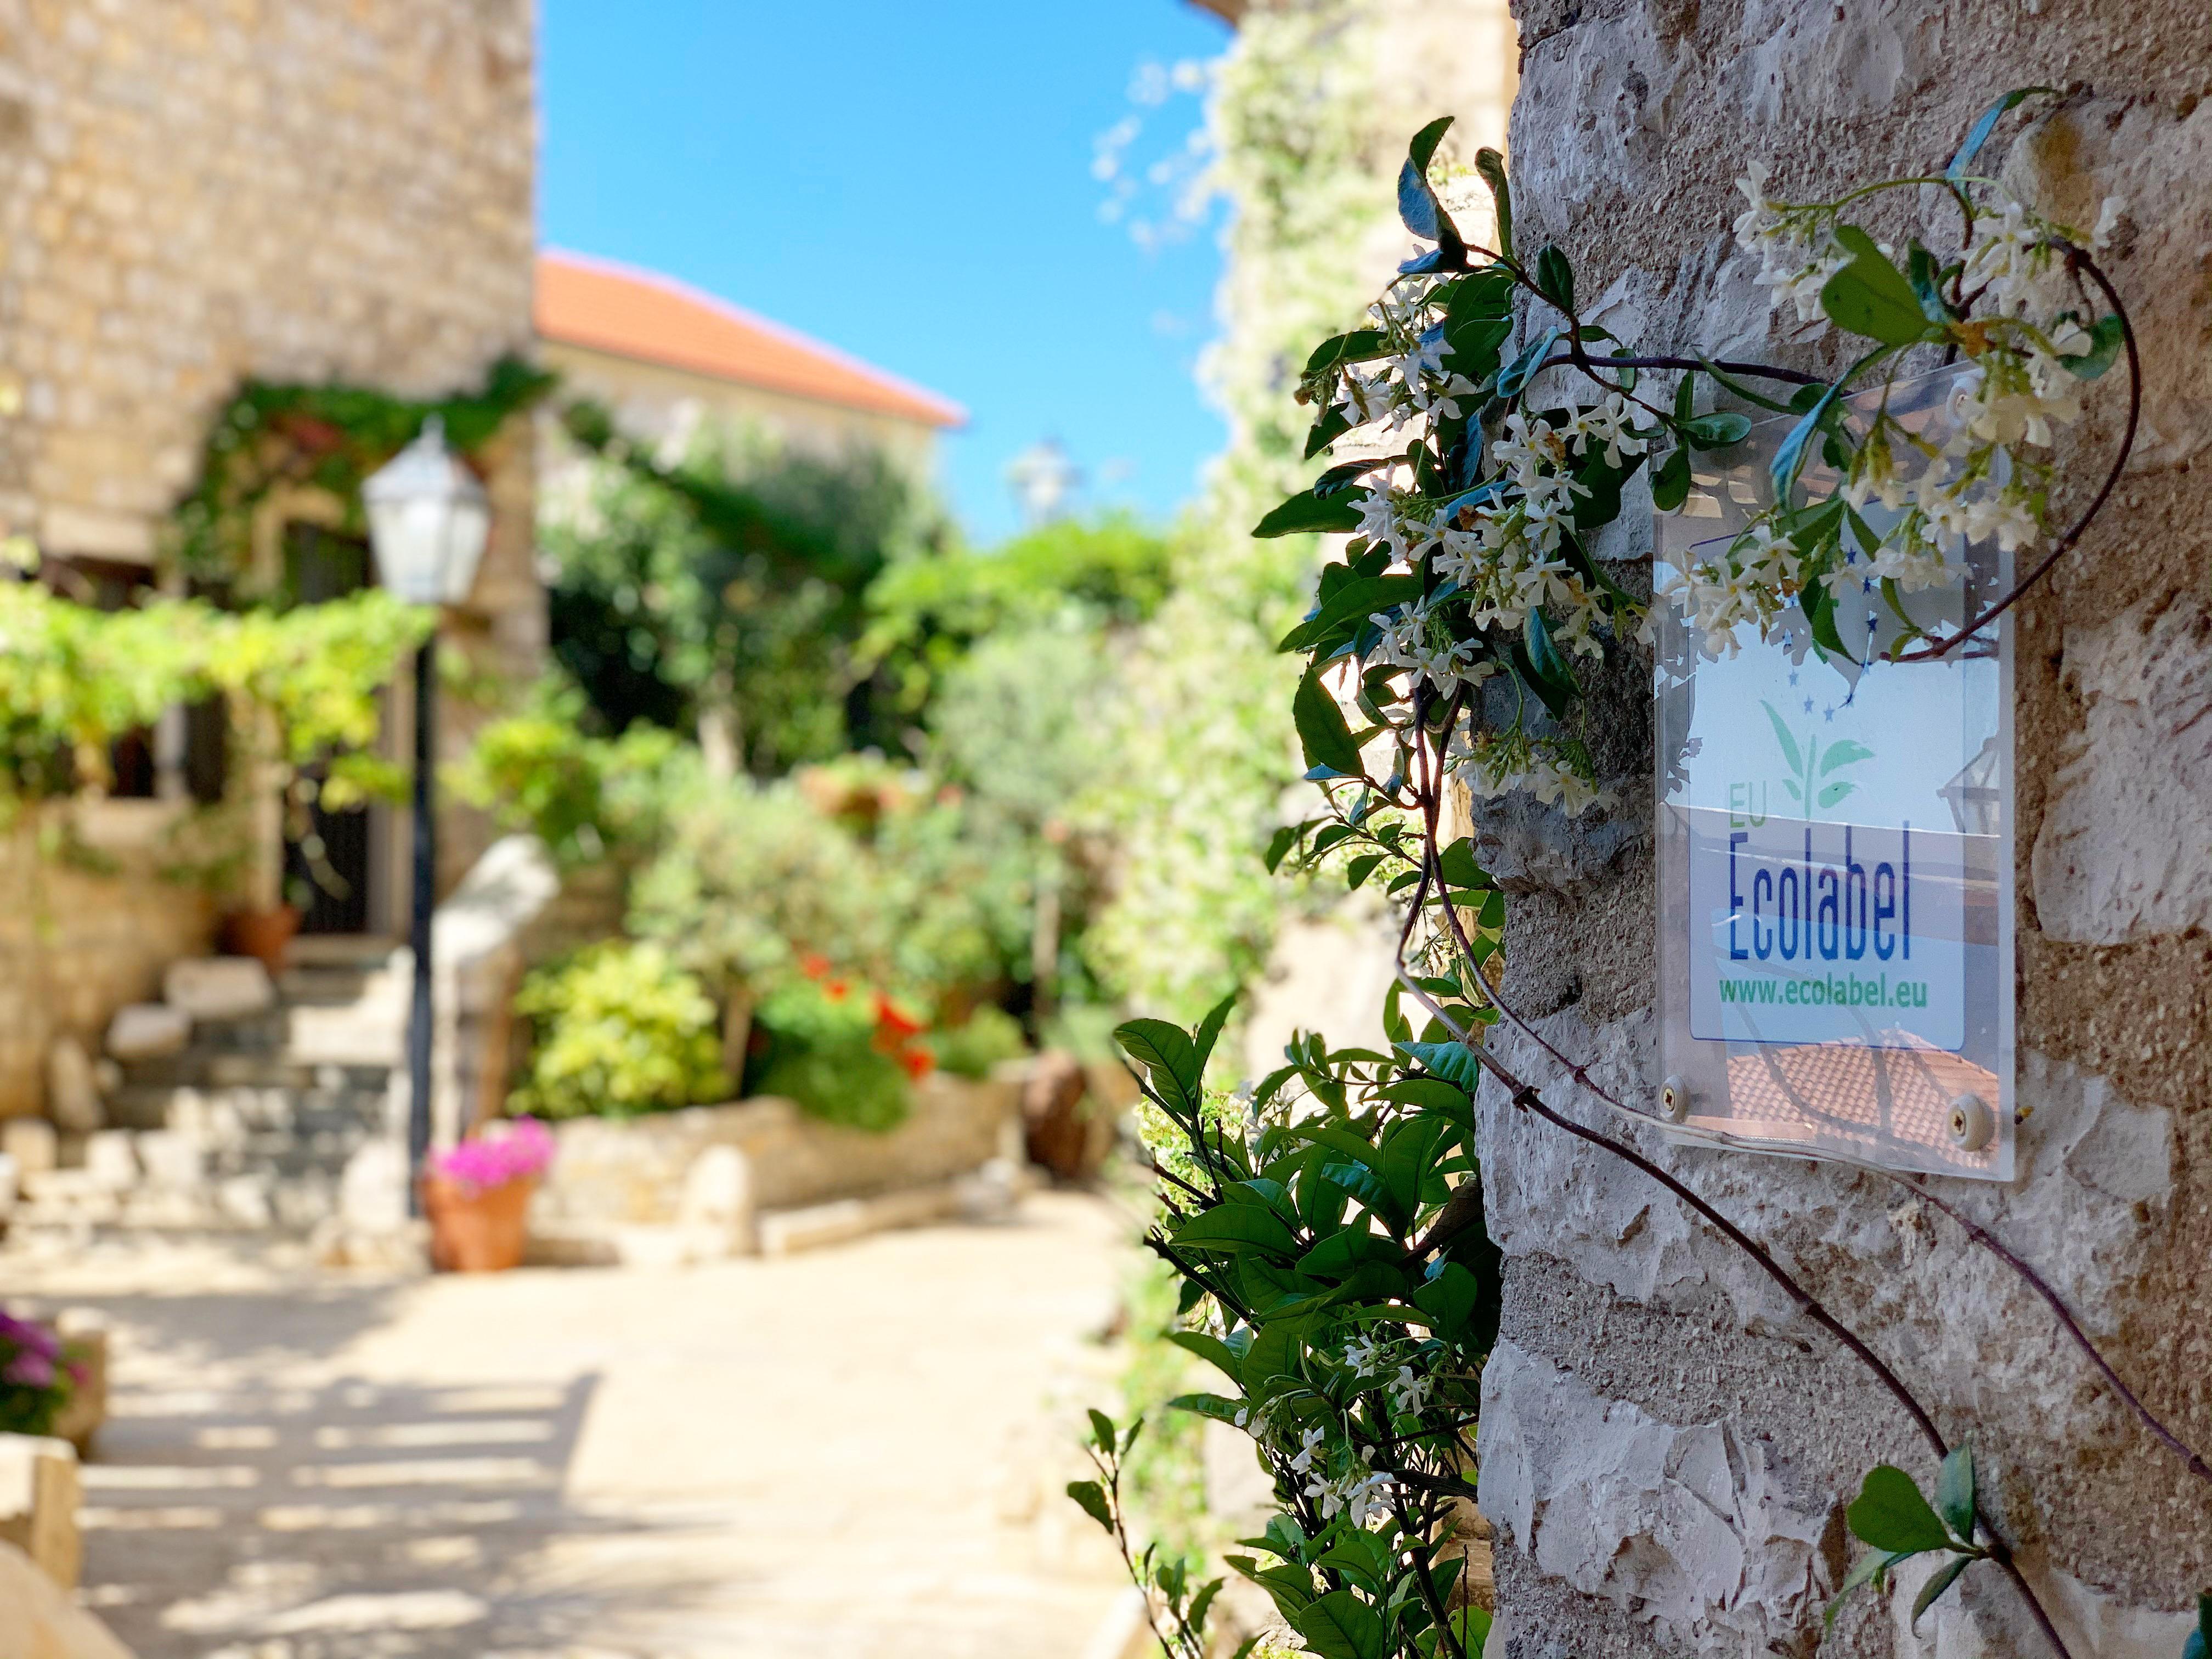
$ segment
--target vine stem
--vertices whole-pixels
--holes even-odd
[[[2138,343],[2129,314],[2112,282],[2090,254],[2069,243],[2064,249],[2069,267],[2087,273],[2106,297],[2119,323],[2129,372],[2128,410],[2123,434],[2113,459],[2096,495],[2042,560],[2008,592],[1960,627],[1952,636],[1919,650],[1897,654],[1889,659],[1899,663],[1939,659],[2009,610],[2050,573],[2056,564],[2076,546],[2115,489],[2130,458],[2140,425],[2142,379]]]
[[[1624,1142],[1568,1118],[1545,1102],[1539,1090],[1504,1065],[1427,994],[1407,969],[1406,953],[1431,881],[1442,884],[1440,853],[1437,844],[1443,738],[1432,761],[1425,740],[1420,745],[1424,839],[1422,872],[1395,963],[1396,979],[1452,1036],[1464,1052],[1507,1090],[1512,1105],[1631,1164],[1668,1190],[1742,1252],[1787,1295],[1797,1311],[1827,1332],[1869,1372],[1911,1419],[1940,1462],[1951,1449],[1927,1410],[1890,1365],[1758,1243],[1684,1182]],[[2031,1616],[2061,1659],[2072,1659],[2072,1654],[2013,1556],[2009,1546],[1978,1505],[1977,1520],[1990,1538],[1990,1557],[2009,1577]],[[1446,890],[1442,904],[1453,933],[1462,942],[1465,936]]]
[[[2061,1329],[2101,1375],[2117,1396],[2148,1431],[2200,1479],[2212,1484],[2212,1464],[2180,1437],[2143,1402],[2086,1332],[2057,1291],[2032,1266],[1986,1229],[1921,1182],[1898,1171],[1838,1155],[1832,1161],[1888,1181],[1929,1203],[1956,1224],[1970,1241],[2009,1268],[2051,1311]],[[1564,1070],[1576,1085],[1622,1118],[1642,1123],[1653,1121],[1650,1114],[1637,1110],[1605,1089],[1584,1065],[1571,1059],[1531,1022],[1513,1008],[1486,979],[1482,981],[1484,995],[1492,1006]],[[1474,953],[1454,906],[1443,907],[1462,957],[1471,962]],[[1717,1146],[1724,1144],[1717,1138],[1677,1128],[1671,1133]],[[1415,1248],[1425,1253],[1435,1243],[1426,1239]]]
[[[1949,1455],[1950,1447],[1924,1407],[1889,1365],[1759,1244],[1686,1183],[1623,1142],[1566,1118],[1547,1103],[1534,1086],[1526,1084],[1472,1038],[1407,974],[1401,957],[1398,968],[1398,981],[1449,1029],[1465,1051],[1509,1090],[1511,1103],[1565,1132],[1627,1162],[1668,1189],[1745,1254],[1784,1291],[1799,1311],[1831,1334],[1868,1370],[1907,1413],[1940,1462]],[[1988,1556],[2008,1576],[2032,1617],[2061,1659],[2072,1659],[2072,1654],[2014,1558],[2009,1547],[1978,1504],[1977,1520],[1991,1539]]]

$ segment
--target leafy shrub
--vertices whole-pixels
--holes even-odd
[[[556,1119],[598,1114],[625,1116],[728,1098],[731,1081],[721,1068],[718,1010],[698,981],[657,945],[611,942],[585,948],[564,963],[531,973],[515,999],[514,1008],[533,1023],[535,1040],[526,1079],[509,1098],[513,1110]]]
[[[752,1092],[782,1097],[821,1120],[876,1132],[888,1131],[904,1120],[911,1106],[909,1079],[927,1074],[935,1062],[928,1050],[912,1042],[921,1027],[883,996],[836,976],[818,959],[806,964],[811,971],[785,981],[763,1000],[755,1012],[755,1043],[762,1056]]]
[[[641,721],[614,739],[594,737],[587,731],[587,705],[581,692],[556,678],[539,684],[524,710],[489,723],[478,732],[467,758],[449,770],[449,784],[468,802],[489,811],[502,829],[534,832],[564,867],[589,864],[607,857],[635,857],[651,848],[660,833],[670,795],[692,766],[674,734]]]
[[[1029,1052],[1019,1021],[999,1006],[986,1005],[973,1011],[964,1022],[930,1034],[926,1041],[939,1068],[952,1075],[978,1079],[987,1077],[994,1066],[1003,1061],[1020,1058]]]

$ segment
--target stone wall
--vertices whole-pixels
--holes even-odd
[[[2212,1257],[2212,946],[2211,510],[2192,471],[2212,438],[2207,250],[2212,248],[2212,15],[2194,0],[1966,2],[1962,0],[1522,0],[1522,81],[1510,134],[1521,241],[1562,243],[1607,325],[1647,347],[1746,356],[1780,349],[1729,232],[1744,163],[1768,158],[1781,197],[1814,200],[1854,181],[1939,166],[1982,106],[2014,85],[2079,86],[2075,97],[1993,155],[2068,219],[2109,193],[2127,201],[2110,264],[2148,344],[2144,441],[2112,513],[2019,614],[2017,698],[2021,1159],[2011,1185],[1947,1182],[1946,1194],[2040,1266],[2134,1387],[2190,1442],[2212,1443],[2205,1261]],[[1931,1477],[1931,1459],[1895,1405],[1741,1255],[1644,1176],[1487,1100],[1481,1130],[1493,1225],[1510,1256],[1504,1334],[1484,1383],[1483,1506],[1498,1526],[1503,1653],[1510,1659],[1810,1652],[1820,1608],[1853,1556],[1840,1506],[1877,1460]],[[1780,1158],[1676,1148],[1647,1133],[1641,1146],[1741,1224],[1869,1339],[1984,1466],[1984,1497],[2078,1656],[2178,1656],[2195,1592],[2212,1578],[2212,1503],[2182,1465],[2134,1425],[2031,1294],[1946,1220],[1880,1177]],[[1631,651],[1607,681],[1591,732],[1623,809],[1574,822],[1512,805],[1478,815],[1485,862],[1510,890],[1509,995],[1629,1098],[1651,1097],[1655,948],[1649,661]],[[2002,1577],[1981,1567],[1909,1635],[1912,1569],[1894,1602],[1859,1595],[1825,1651],[1860,1655],[2046,1653]],[[2106,453],[2118,397],[2106,394],[2063,454]],[[1506,1042],[1517,1064],[1554,1076],[1526,1042]],[[1632,532],[1610,550],[1632,562],[1650,550]]]
[[[110,802],[90,805],[77,815],[79,852],[42,842],[41,824],[27,822],[0,838],[0,1118],[38,1112],[45,1104],[47,1059],[56,1038],[73,1036],[87,1054],[98,1054],[108,1020],[125,1004],[156,999],[166,963],[209,948],[214,907],[202,889],[161,876],[168,811],[166,802]]]
[[[0,532],[32,534],[46,554],[149,563],[171,506],[194,479],[209,420],[244,378],[352,381],[418,397],[475,386],[500,354],[530,350],[534,250],[534,15],[526,0],[0,0],[0,401],[21,410],[0,423]],[[477,667],[504,675],[535,672],[545,636],[544,599],[533,570],[533,437],[526,422],[489,453],[495,528],[470,606],[448,619],[448,635]],[[444,885],[458,879],[491,837],[472,814],[455,811],[440,859]],[[404,828],[394,826],[374,890],[393,893],[404,922]],[[448,698],[441,748],[461,747],[473,715]]]

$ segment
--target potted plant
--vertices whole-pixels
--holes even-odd
[[[527,1239],[527,1207],[538,1178],[550,1164],[556,1146],[550,1131],[538,1120],[527,1116],[489,1123],[475,1137],[429,1158],[421,1186],[423,1212],[430,1222],[432,1263],[440,1271],[473,1273],[505,1271],[520,1264]]]
[[[0,1312],[0,1431],[39,1436],[49,1434],[83,1377],[81,1362],[52,1328]]]

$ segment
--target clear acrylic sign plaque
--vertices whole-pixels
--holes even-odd
[[[1846,659],[1815,647],[1802,611],[1786,611],[1768,642],[1741,626],[1735,654],[1711,659],[1670,603],[1656,605],[1662,1107],[1674,1122],[1753,1149],[1842,1158],[1907,1170],[2005,1181],[2013,1172],[2012,638],[2009,615],[1936,661],[1871,661],[1902,629],[1887,602],[1870,586],[1836,607]],[[1795,417],[1776,417],[1698,474],[1684,511],[1656,520],[1655,585],[1732,539],[1772,497],[1767,465]],[[1943,635],[2006,590],[2012,561],[1990,544],[1948,550],[1966,580],[1900,597],[1914,623]],[[1939,445],[1949,428],[1948,374],[1893,388],[1889,411]],[[1815,499],[1832,490],[1834,477],[1809,469],[1804,483]]]

